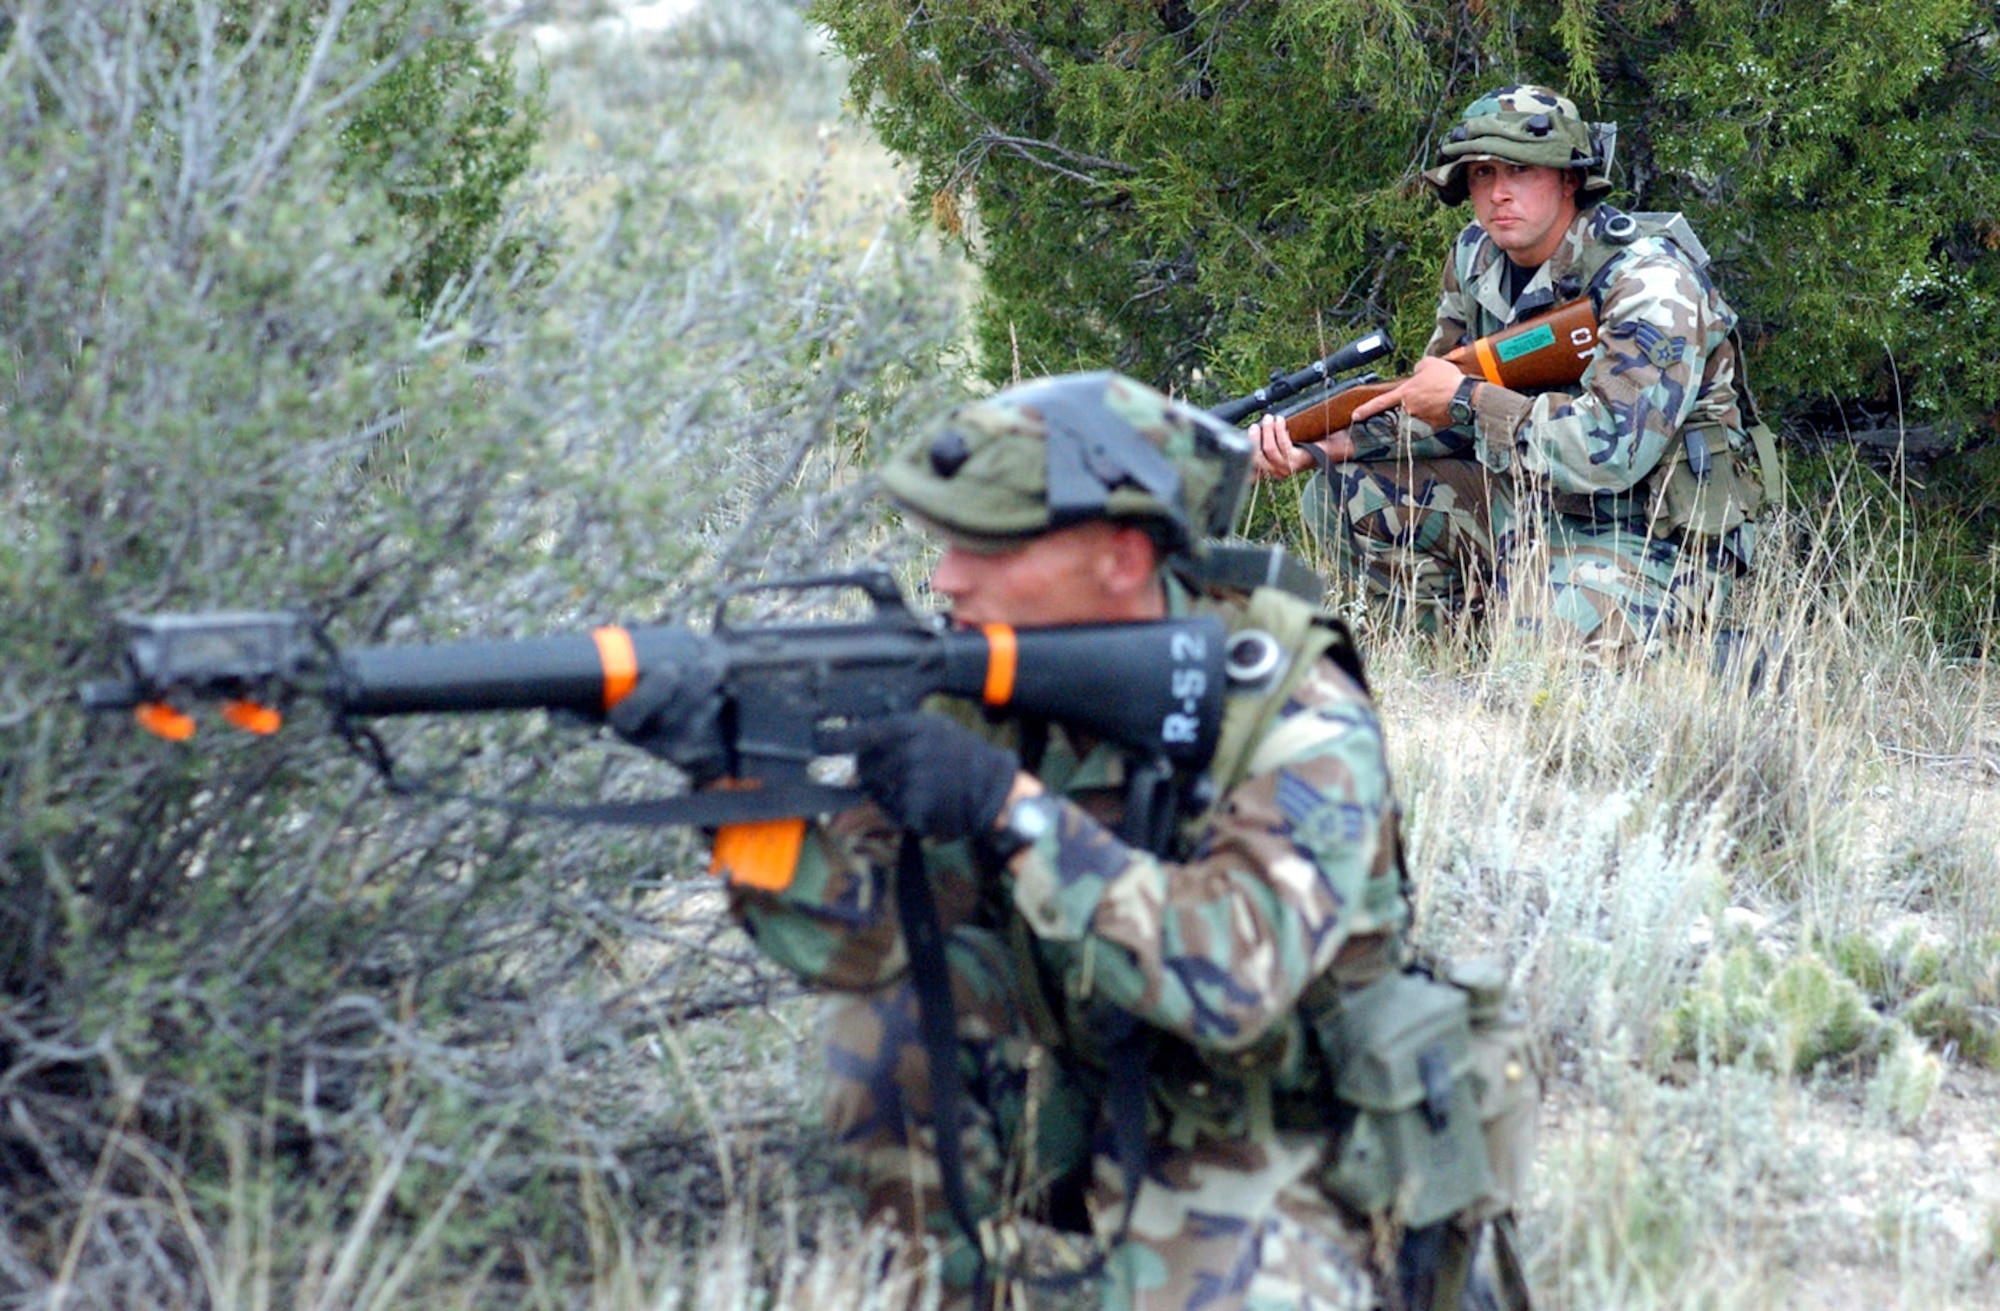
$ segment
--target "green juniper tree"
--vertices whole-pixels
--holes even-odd
[[[342,176],[384,188],[389,205],[414,244],[410,258],[395,270],[393,288],[419,312],[427,311],[454,283],[462,286],[476,264],[487,257],[511,269],[528,247],[525,233],[493,244],[510,190],[528,168],[546,110],[546,92],[539,78],[525,88],[516,74],[508,45],[485,42],[480,7],[471,0],[362,0],[349,22],[375,33],[369,56],[387,66],[384,74],[359,101],[342,132]]]
[[[1407,357],[1426,339],[1439,260],[1463,215],[1441,211],[1415,182],[1442,130],[1478,90],[1532,79],[1567,88],[1592,115],[1621,123],[1618,204],[1687,212],[1744,319],[1759,396],[1775,416],[1831,429],[1980,421],[2000,398],[2000,164],[1989,143],[1999,124],[1995,6],[1975,0],[1562,0],[1557,5],[1516,0],[1171,0],[1150,4],[1045,4],[1016,0],[819,0],[811,10],[853,62],[851,91],[890,146],[910,161],[937,225],[965,239],[985,275],[978,330],[989,377],[1106,365],[1216,399],[1317,354],[1364,323],[1390,323]]]

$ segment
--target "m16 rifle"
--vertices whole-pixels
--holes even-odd
[[[79,698],[92,710],[131,710],[149,731],[184,742],[196,731],[191,708],[216,702],[224,720],[250,733],[274,733],[300,698],[323,700],[352,741],[351,721],[383,716],[548,709],[603,722],[712,787],[650,803],[570,808],[566,818],[722,827],[713,850],[717,872],[749,886],[780,888],[789,880],[807,819],[860,803],[859,791],[818,781],[812,763],[828,755],[828,735],[849,722],[915,709],[934,694],[1066,726],[1132,753],[1126,827],[1136,840],[1163,844],[1215,746],[1230,670],[1256,666],[1262,653],[1244,649],[1258,634],[1229,635],[1218,617],[1022,629],[999,624],[957,629],[910,609],[886,571],[869,570],[755,585],[724,596],[706,633],[684,626],[606,627],[560,636],[339,650],[309,618],[289,611],[127,616],[121,678],[83,686]],[[861,621],[740,626],[728,618],[729,601],[748,592],[800,593],[828,589],[860,590],[872,607]],[[375,764],[391,774],[379,741],[368,734]]]

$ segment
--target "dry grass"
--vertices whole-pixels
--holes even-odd
[[[1617,674],[1499,630],[1479,649],[1392,631],[1373,634],[1371,667],[1405,796],[1425,936],[1449,950],[1503,955],[1526,991],[1552,1059],[1553,1084],[1527,1231],[1551,1306],[1986,1306],[1999,1291],[2000,1151],[1995,1080],[1968,1043],[1925,1021],[1896,960],[1958,1000],[1974,1042],[2000,1024],[1991,966],[2000,859],[1989,817],[2000,794],[2000,686],[1985,663],[1950,658],[1929,641],[1894,528],[1874,506],[1835,503],[1821,519],[1779,527],[1798,555],[1776,553],[1737,599],[1731,623],[1772,655],[1760,682],[1713,669],[1706,639]]]

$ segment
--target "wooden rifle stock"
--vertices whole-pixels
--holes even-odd
[[[1442,357],[1466,374],[1517,391],[1537,391],[1572,384],[1581,378],[1597,343],[1597,323],[1591,301],[1586,297],[1555,306],[1541,315],[1455,349]],[[1285,414],[1288,432],[1293,443],[1317,442],[1350,425],[1355,409],[1401,384],[1397,381],[1354,386]]]

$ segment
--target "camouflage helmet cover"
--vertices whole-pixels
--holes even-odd
[[[1199,553],[1203,538],[1226,535],[1234,521],[1249,464],[1249,440],[1239,429],[1134,380],[1108,371],[1051,377],[1007,388],[990,398],[957,406],[938,430],[895,455],[881,475],[886,490],[901,505],[957,542],[976,550],[1001,550],[1048,531],[1097,519],[1147,526],[1168,553]]]
[[[1451,130],[1441,151],[1445,162],[1421,175],[1447,205],[1456,206],[1468,198],[1465,164],[1480,160],[1498,159],[1514,163],[1577,170],[1581,175],[1579,205],[1594,203],[1610,191],[1610,142],[1616,139],[1614,124],[1592,124],[1583,118],[1571,100],[1545,87],[1515,85],[1499,88],[1474,101]]]

